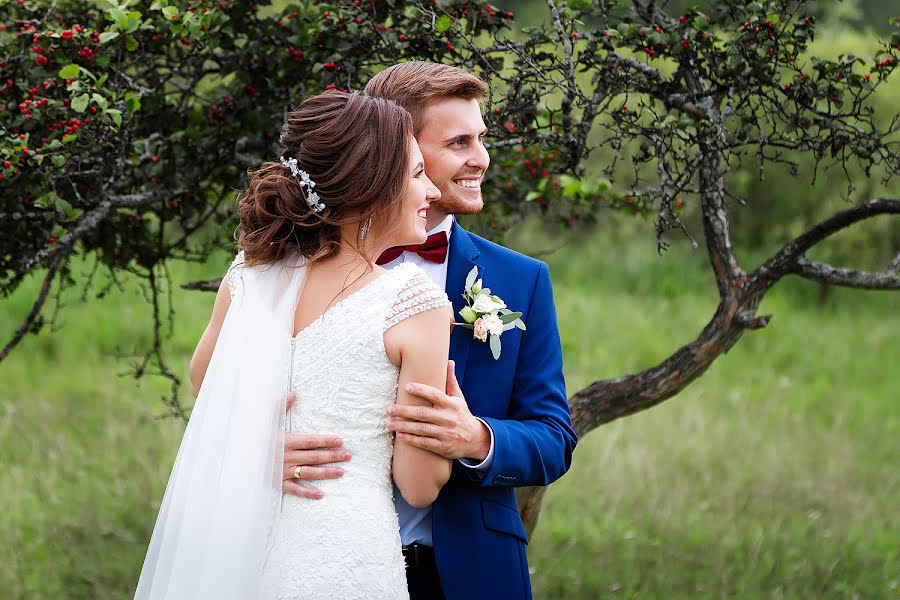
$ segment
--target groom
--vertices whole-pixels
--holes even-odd
[[[411,112],[427,175],[441,191],[440,200],[432,202],[428,215],[429,239],[423,246],[393,249],[378,259],[387,269],[407,261],[416,262],[437,284],[444,286],[457,314],[465,304],[462,294],[467,274],[475,266],[482,281],[513,310],[522,312],[527,331],[511,327],[502,333],[502,355],[495,361],[488,344],[474,338],[472,330],[456,327],[452,334],[446,391],[412,383],[411,392],[431,402],[433,409],[391,405],[389,427],[410,444],[433,451],[455,462],[451,478],[431,507],[416,510],[395,493],[411,599],[519,599],[532,597],[525,548],[527,539],[515,502],[515,487],[548,485],[567,472],[576,440],[571,426],[562,368],[562,353],[547,265],[469,233],[455,222],[454,215],[479,213],[483,207],[481,185],[490,160],[483,143],[486,131],[480,108],[486,91],[480,79],[455,67],[423,62],[407,62],[390,67],[373,78],[364,89],[368,94],[393,100]],[[343,471],[334,464],[351,458],[334,437],[287,435],[285,442],[285,473],[299,463],[304,481],[339,477]],[[286,479],[284,491],[311,498],[318,497],[315,488]]]

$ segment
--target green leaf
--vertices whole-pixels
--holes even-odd
[[[177,8],[171,6],[167,6],[162,9],[163,14],[167,21],[171,21],[174,16],[178,16],[179,12]]]
[[[81,113],[85,111],[87,107],[89,102],[89,98],[88,94],[81,94],[73,99],[71,102],[71,109],[76,112]]]
[[[447,15],[443,15],[435,22],[435,28],[438,32],[442,33],[448,30],[452,25],[452,19]]]
[[[116,31],[111,31],[107,30],[100,34],[99,39],[100,44],[105,44],[110,41],[118,37],[120,32]]]
[[[93,93],[90,98],[98,105],[101,110],[105,110],[108,106],[108,101],[104,97],[97,93]]]
[[[59,77],[64,79],[77,77],[81,70],[79,65],[75,64],[69,64],[62,68],[58,73]]]
[[[510,312],[499,317],[501,322],[505,325],[513,322],[517,320],[522,316],[523,312]]]
[[[48,151],[49,150],[54,150],[62,147],[64,145],[57,139],[53,139],[47,146]]]
[[[72,205],[67,201],[59,197],[55,197],[55,209],[63,215],[68,215],[72,210]]]
[[[114,109],[107,109],[104,113],[110,115],[117,126],[121,126],[122,122],[122,118],[121,111]]]
[[[490,336],[490,347],[494,360],[499,359],[501,351],[501,345],[500,336],[492,334]]]
[[[139,43],[134,37],[129,35],[126,39],[126,48],[129,52],[133,52],[139,47]]]
[[[73,142],[78,138],[78,134],[66,134],[62,139],[63,143],[69,143]]]
[[[472,324],[478,318],[476,313],[471,307],[467,306],[461,309],[459,313],[466,323]]]
[[[130,118],[136,112],[140,109],[141,105],[140,100],[134,92],[128,91],[124,97],[127,115]]]
[[[478,269],[475,265],[468,274],[465,281],[465,289],[469,291],[476,281],[478,273]]]
[[[52,164],[56,167],[60,167],[64,165],[67,159],[64,155],[52,155],[51,160]],[[53,140],[57,142],[59,140]]]
[[[136,30],[140,26],[141,20],[141,13],[137,11],[133,11],[128,14],[123,28],[126,33],[130,33]]]
[[[581,187],[581,183],[577,178],[564,174],[560,176],[559,180],[562,185],[563,192],[566,196],[573,197],[577,195]]]
[[[521,330],[525,331],[526,329],[524,322],[519,319],[514,322],[515,327],[516,327]]]

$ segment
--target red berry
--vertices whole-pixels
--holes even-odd
[[[679,208],[682,208],[684,204],[684,202],[682,198],[677,198],[676,202],[676,206]]]
[[[8,169],[11,168],[11,163],[8,161],[4,161],[3,166]]]
[[[158,156],[156,155],[152,155],[151,157],[151,161],[153,162],[157,162],[158,160]]]

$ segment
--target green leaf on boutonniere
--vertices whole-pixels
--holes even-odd
[[[465,322],[470,324],[475,322],[478,317],[475,311],[471,307],[467,306],[459,311],[460,316],[464,319]]]
[[[501,321],[504,325],[511,323],[517,320],[522,316],[523,312],[507,312],[509,313],[501,314],[499,317]]]
[[[476,265],[468,274],[465,283],[465,289],[466,291],[470,290],[477,280],[478,269]]]
[[[490,347],[493,357],[495,360],[499,358],[501,351],[501,345],[500,336],[492,334],[488,337],[490,337]]]
[[[524,323],[521,319],[516,319],[513,323],[515,327],[523,331],[527,330],[526,329],[526,327]]]

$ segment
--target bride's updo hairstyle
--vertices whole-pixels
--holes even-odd
[[[296,159],[296,170],[306,172],[315,186],[301,185],[301,176],[295,176],[290,166],[281,161],[268,162],[249,174],[249,184],[238,203],[239,227],[237,240],[249,265],[276,262],[294,249],[312,261],[336,254],[340,249],[341,226],[356,223],[366,237],[366,245],[390,234],[393,224],[397,223],[407,183],[412,121],[408,112],[392,101],[363,94],[329,91],[306,100],[290,113],[280,136],[284,160]],[[363,244],[357,244],[358,250],[363,252]]]

